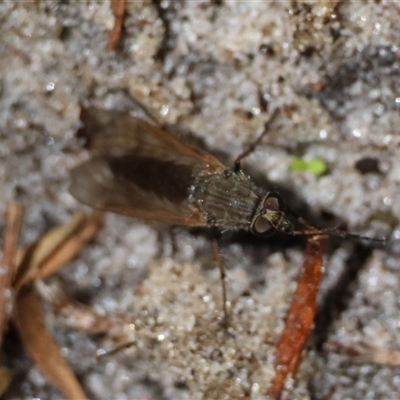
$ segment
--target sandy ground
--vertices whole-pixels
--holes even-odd
[[[22,240],[26,244],[48,229],[68,220],[74,211],[85,209],[68,192],[68,171],[89,156],[75,137],[81,104],[95,104],[99,107],[132,110],[132,97],[143,103],[164,124],[168,124],[229,164],[261,130],[274,107],[283,110],[265,140],[245,162],[243,168],[261,184],[282,191],[295,208],[311,216],[318,225],[345,224],[349,231],[389,238],[386,248],[377,248],[368,243],[332,240],[327,254],[316,327],[296,380],[290,383],[289,399],[400,399],[400,367],[378,366],[322,349],[325,342],[364,343],[400,350],[400,243],[400,135],[399,2],[332,2],[129,1],[122,46],[115,52],[106,53],[107,34],[114,22],[108,2],[42,1],[3,1],[0,5],[0,212],[8,201],[19,200],[27,208]],[[228,334],[220,328],[221,302],[219,274],[214,265],[211,243],[207,235],[107,214],[105,227],[78,259],[66,267],[57,275],[72,296],[108,315],[124,314],[132,321],[134,346],[112,357],[96,360],[96,350],[113,348],[110,339],[68,329],[58,317],[49,312],[48,323],[90,399],[261,399],[273,375],[274,345],[279,336],[302,261],[304,242],[278,236],[262,242],[243,235],[225,235],[221,251],[228,269],[227,284],[232,313]],[[12,348],[5,357],[16,377],[5,399],[28,398],[58,399],[62,397],[23,353]],[[329,171],[319,178],[308,171],[294,171],[289,168],[293,156],[323,159]]]

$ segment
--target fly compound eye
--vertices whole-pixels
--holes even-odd
[[[267,219],[265,219],[262,215],[258,215],[254,220],[252,226],[252,232],[257,235],[261,236],[265,236],[271,234],[273,231],[273,226],[269,223]]]
[[[275,229],[279,229],[280,222],[282,218],[282,215],[286,207],[285,203],[279,194],[275,193],[268,193],[262,202],[262,207],[258,215],[254,219],[251,228],[253,233],[260,236],[267,236],[272,233]]]
[[[274,211],[280,211],[284,212],[286,208],[286,205],[284,201],[280,195],[276,193],[269,193],[265,198],[263,204],[263,209]]]

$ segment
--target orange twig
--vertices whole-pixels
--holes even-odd
[[[37,365],[58,388],[62,390],[66,397],[72,399],[86,399],[85,394],[73,372],[65,359],[60,352],[60,348],[46,328],[44,312],[41,306],[40,299],[32,286],[25,286],[16,295],[13,317],[14,324],[28,353]]]
[[[45,235],[30,247],[25,253],[22,260],[16,277],[13,284],[15,290],[18,291],[25,285],[33,280],[43,279],[52,274],[69,261],[88,243],[101,227],[102,223],[102,213],[98,212],[94,212],[89,215],[78,215],[68,223],[60,227],[54,229]]]
[[[320,282],[325,240],[326,236],[316,236],[308,239],[303,266],[303,270],[290,308],[287,314],[285,326],[277,347],[277,351],[275,371],[275,376],[268,391],[268,395],[275,399],[281,399],[283,389],[287,378],[295,373],[300,360],[302,351],[313,323],[316,311],[316,298]]]
[[[6,313],[8,297],[7,296],[8,290],[10,289],[12,276],[14,272],[14,266],[18,240],[23,218],[24,210],[23,206],[17,203],[9,203],[6,208],[4,216],[5,228],[3,249],[3,253],[0,268],[0,349],[2,342],[2,334],[5,327],[7,318]]]
[[[113,27],[109,34],[108,41],[106,47],[106,51],[111,51],[115,50],[119,43],[126,13],[126,6],[127,0],[111,0],[111,6],[114,17],[115,18]]]

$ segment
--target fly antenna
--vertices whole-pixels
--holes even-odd
[[[297,220],[302,224],[306,226],[306,229],[296,231],[292,232],[299,235],[312,236],[320,234],[324,234],[330,236],[338,237],[342,239],[346,239],[346,238],[360,241],[361,240],[372,242],[376,242],[384,244],[386,243],[386,238],[373,237],[351,233],[339,228],[339,224],[331,228],[326,228],[320,229],[309,224],[303,218],[299,217]]]
[[[384,244],[386,243],[386,238],[373,237],[351,233],[348,232],[344,230],[340,229],[336,226],[336,227],[324,229],[322,230],[321,231],[329,235],[334,236],[341,238],[348,238],[356,240],[363,240],[371,242],[376,242]]]

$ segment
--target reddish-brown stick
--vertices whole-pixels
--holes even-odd
[[[312,327],[316,311],[316,298],[320,284],[325,241],[326,237],[323,235],[316,235],[308,239],[302,271],[296,291],[293,298],[291,306],[287,314],[284,329],[280,338],[277,348],[275,371],[275,376],[268,391],[268,395],[274,399],[281,399],[286,380],[289,376],[293,376],[297,369],[306,340]]]
[[[108,41],[106,47],[106,51],[111,51],[115,50],[119,43],[121,36],[123,26],[126,13],[126,8],[127,0],[111,0],[111,7],[114,17],[114,24],[112,29],[109,34]]]

